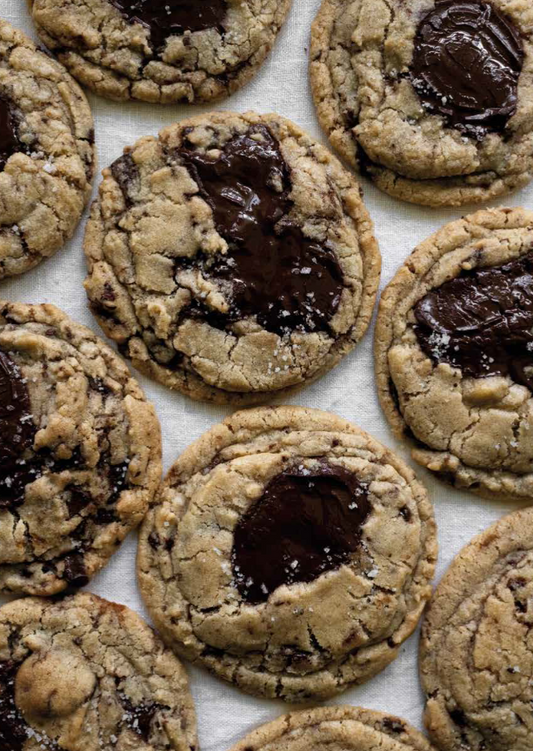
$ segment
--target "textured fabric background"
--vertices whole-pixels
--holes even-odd
[[[307,54],[311,23],[321,0],[294,0],[292,10],[270,58],[250,85],[219,105],[219,109],[243,111],[248,109],[283,114],[325,142],[315,117],[307,74]],[[330,410],[361,426],[393,449],[408,457],[392,436],[381,413],[375,393],[371,345],[373,333],[369,331],[361,345],[329,375],[300,393],[293,403]],[[257,725],[275,718],[287,708],[283,703],[251,698],[200,670],[189,669],[197,711],[202,751],[224,751]],[[85,273],[82,243],[85,218],[73,240],[56,256],[20,278],[1,283],[0,296],[13,301],[54,303],[64,309],[71,317],[100,333],[88,310],[82,283]],[[372,215],[383,258],[382,285],[386,284],[412,249],[442,224],[460,216],[460,211],[415,207],[389,198],[364,181],[366,203]],[[121,155],[124,146],[175,121],[211,108],[115,103],[89,95],[96,124],[96,141],[100,169]],[[472,536],[514,507],[510,504],[492,503],[446,488],[420,469],[417,474],[426,484],[435,507],[439,531],[440,554],[438,572],[440,578],[452,558]],[[395,712],[420,728],[423,706],[417,672],[417,634],[405,644],[398,659],[381,674],[363,686],[348,691],[335,701]],[[230,411],[198,404],[140,377],[148,397],[154,402],[162,424],[165,472],[184,448]],[[132,534],[108,566],[88,587],[101,596],[127,605],[143,614],[143,608],[135,583],[136,536]],[[0,0],[0,15],[35,38],[26,0]],[[506,199],[507,205],[533,205],[533,187]]]

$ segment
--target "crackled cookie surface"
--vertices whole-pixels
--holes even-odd
[[[527,184],[533,172],[533,7],[525,0],[324,0],[313,26],[310,65],[313,93],[320,122],[338,152],[386,192],[403,200],[426,205],[460,205],[488,200]]]
[[[533,213],[522,209],[498,209],[479,212],[449,224],[420,245],[411,255],[382,295],[376,330],[375,359],[378,390],[383,410],[397,436],[411,441],[414,457],[418,462],[456,487],[469,489],[483,496],[505,499],[529,499],[533,491],[533,395]]]
[[[0,302],[0,537],[0,592],[52,595],[70,586],[83,586],[108,560],[130,530],[140,522],[160,480],[161,462],[160,427],[152,407],[118,356],[89,330],[75,323],[54,306]]]
[[[25,272],[58,250],[73,235],[91,191],[95,160],[93,119],[85,95],[63,67],[35,47],[32,41],[5,21],[0,21],[0,279]]]
[[[432,508],[425,492],[406,465],[367,434],[334,415],[312,409],[280,407],[239,412],[204,435],[185,452],[174,465],[142,527],[138,559],[139,584],[146,604],[165,641],[181,655],[250,693],[293,702],[325,699],[375,675],[397,656],[400,644],[412,633],[430,594],[436,554],[436,539]]]
[[[290,122],[274,115],[212,113],[168,127],[156,138],[143,138],[107,170],[87,228],[85,246],[89,273],[86,286],[92,309],[102,327],[138,369],[164,384],[197,399],[240,404],[260,401],[322,375],[353,347],[368,327],[379,279],[380,257],[370,220],[356,182],[327,151]]]
[[[425,737],[400,718],[376,711],[350,706],[317,708],[288,714],[267,725],[261,726],[233,747],[232,751],[307,751],[311,748],[315,751],[374,751],[378,748],[382,751],[431,751],[432,748]]]
[[[193,751],[197,748],[195,713],[184,668],[147,625],[131,610],[84,592],[63,600],[51,601],[35,598],[20,599],[0,608],[0,747],[10,751],[77,751],[123,751],[127,749]]]
[[[532,616],[531,609],[533,586],[533,509],[525,509],[503,518],[469,543],[454,560],[433,596],[422,631],[420,662],[421,681],[428,698],[425,719],[426,725],[435,744],[443,751],[455,751],[462,748],[472,751],[529,751],[533,744],[533,654],[530,637]]]
[[[55,0],[30,0],[34,22],[41,39],[79,81],[102,96],[120,100],[131,99],[164,103],[209,101],[230,95],[251,79],[271,49],[291,4],[290,0],[66,0],[59,5]]]

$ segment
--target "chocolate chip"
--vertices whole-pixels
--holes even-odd
[[[388,717],[383,719],[383,726],[388,730],[395,733],[403,733],[405,730],[405,726],[403,722],[394,717]]]
[[[518,81],[524,61],[524,51],[519,32],[511,20],[493,5],[477,0],[437,0],[434,7],[422,20],[416,33],[410,77],[415,89],[430,112],[443,116],[448,124],[463,131],[467,135],[482,138],[490,131],[503,132],[509,119],[516,111]]]
[[[120,188],[127,206],[132,206],[131,191],[135,186],[139,179],[139,172],[137,166],[130,154],[125,154],[113,163],[110,168],[113,176]]]
[[[286,218],[294,204],[289,197],[291,186],[289,169],[282,155],[278,141],[266,126],[258,125],[250,128],[247,133],[230,138],[217,158],[201,153],[184,144],[177,152],[179,159],[186,165],[199,187],[200,193],[212,209],[217,230],[229,245],[228,253],[204,259],[202,271],[206,277],[227,282],[231,290],[231,310],[227,315],[209,311],[206,305],[195,302],[189,310],[193,316],[202,318],[217,328],[224,328],[230,322],[248,316],[256,316],[259,323],[267,330],[282,334],[296,329],[303,331],[329,331],[329,324],[339,305],[343,286],[343,273],[332,249],[306,238],[299,227]]]
[[[256,501],[239,522],[235,530],[232,562],[235,584],[244,600],[250,603],[264,602],[275,589],[284,584],[313,581],[324,572],[336,569],[348,560],[358,547],[361,539],[362,527],[370,511],[367,486],[360,482],[353,473],[339,466],[322,462],[316,469],[310,470],[296,466],[285,471],[273,478],[267,486],[262,497]]]
[[[461,369],[465,375],[477,378],[499,375],[509,377],[533,391],[533,251],[525,256],[501,266],[462,272],[459,276],[427,294],[415,305],[415,314],[418,324],[414,328],[421,347],[434,362],[444,362]]]
[[[70,517],[76,516],[84,509],[91,504],[92,500],[90,496],[77,486],[69,486],[67,489],[69,493],[69,497],[66,503]]]
[[[223,22],[227,12],[227,5],[226,0],[169,0],[109,0],[114,5],[130,23],[140,23],[150,30],[151,42],[156,50],[163,46],[168,37],[189,31],[194,32],[211,28],[215,28],[224,34]]]
[[[142,703],[135,706],[128,697],[123,692],[119,692],[118,695],[124,710],[124,721],[127,726],[147,743],[150,735],[152,722],[155,714],[163,708],[162,706],[154,703]]]
[[[74,587],[79,588],[87,585],[89,581],[85,567],[83,554],[68,554],[64,559],[64,579]]]

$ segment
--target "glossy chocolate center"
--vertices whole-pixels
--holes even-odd
[[[119,10],[130,23],[139,23],[149,28],[153,47],[158,48],[163,46],[168,37],[188,31],[194,32],[212,28],[216,28],[223,32],[222,26],[227,10],[226,0],[111,0],[112,4]]]
[[[343,287],[343,275],[333,250],[306,238],[300,229],[286,217],[294,204],[289,197],[291,187],[289,169],[281,153],[278,142],[267,127],[260,125],[251,128],[246,134],[236,136],[227,142],[218,157],[199,153],[185,143],[178,153],[199,186],[200,193],[212,209],[217,230],[229,245],[229,252],[203,264],[205,276],[229,281],[232,290],[231,311],[226,320],[234,320],[248,316],[256,316],[259,323],[268,330],[282,334],[297,329],[305,331],[328,330],[330,321],[338,307]],[[203,315],[210,317],[204,305]]]
[[[2,438],[0,442],[0,508],[8,506],[23,497],[25,485],[36,480],[37,474],[32,463],[27,461],[28,457],[27,452],[32,449],[36,430],[32,417],[30,400],[27,386],[17,365],[7,353],[0,351],[0,434]]]
[[[477,378],[498,375],[508,376],[533,391],[533,251],[525,256],[502,266],[463,272],[456,278],[429,293],[415,305],[416,324],[415,331],[422,349],[435,363],[444,362],[461,369],[465,375]]]
[[[515,113],[517,105],[517,86],[524,59],[523,45],[518,31],[511,20],[489,3],[472,0],[468,2],[457,0],[437,0],[434,9],[422,19],[415,36],[413,61],[410,73],[413,85],[430,112],[443,116],[449,125],[463,130],[466,134],[481,138],[489,131],[503,131],[510,117]]]
[[[17,135],[17,128],[16,117],[12,106],[8,100],[0,97],[0,170],[3,170],[7,161],[11,155],[21,150],[21,147]]]
[[[271,593],[281,585],[313,581],[323,573],[337,568],[347,561],[360,543],[363,525],[370,511],[367,486],[360,482],[353,473],[341,467],[325,463],[310,471],[302,466],[292,468],[275,477],[267,486],[263,495],[241,519],[235,530],[232,560],[234,580],[243,599],[250,603],[265,602]]]

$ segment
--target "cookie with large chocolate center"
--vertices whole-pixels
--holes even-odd
[[[533,169],[533,131],[532,120],[533,22],[527,2],[508,3],[502,0],[324,0],[313,27],[311,51],[311,75],[314,98],[320,122],[341,155],[374,181],[382,190],[401,199],[427,205],[460,205],[488,200],[522,186],[530,180]]]
[[[185,669],[143,620],[126,607],[83,593],[63,600],[51,601],[35,598],[19,599],[0,609],[0,748],[11,751],[79,749],[86,751],[139,748],[161,751],[171,748],[195,751],[197,744],[195,714]]]
[[[472,540],[454,559],[432,598],[422,629],[420,657],[420,672],[422,685],[427,697],[425,724],[436,747],[442,751],[455,751],[460,748],[475,751],[528,751],[533,745],[533,655],[530,637],[531,631],[533,592],[533,509],[529,508],[512,514],[500,520]]]
[[[135,366],[153,378],[196,399],[234,403],[254,403],[315,379],[331,368],[359,341],[368,326],[379,280],[380,255],[358,185],[333,156],[290,122],[274,115],[212,113],[170,126],[156,138],[143,138],[107,169],[87,229],[85,246],[89,273],[86,283],[91,308],[103,328]]]
[[[377,751],[432,751],[432,747],[424,736],[402,719],[382,712],[351,706],[314,708],[285,715],[270,723],[259,727],[234,746],[231,751],[305,751],[311,749],[317,751]]]
[[[89,105],[81,89],[63,67],[36,47],[32,41],[5,21],[0,22],[0,279],[23,273],[55,253],[72,237],[90,195],[95,163],[94,134],[93,121]]]
[[[118,100],[131,99],[164,103],[209,101],[230,95],[252,78],[270,51],[290,7],[291,0],[170,0],[69,0],[59,6],[55,0],[30,0],[33,19],[41,39],[79,81],[102,96]]]
[[[161,463],[160,427],[153,409],[119,357],[89,330],[75,323],[54,307],[1,302],[0,307],[0,527],[0,592],[52,595],[70,586],[83,586],[106,563],[130,530],[141,521],[160,479]]]
[[[533,400],[533,213],[520,209],[485,210],[447,225],[415,250],[383,293],[376,329],[375,356],[378,388],[382,407],[395,433],[412,443],[414,459],[456,487],[467,488],[483,496],[510,499],[529,499],[533,491],[532,460]]]
[[[240,411],[204,435],[181,456],[170,471],[141,529],[137,571],[143,598],[165,641],[181,656],[203,666],[249,693],[294,702],[326,699],[377,674],[395,658],[403,641],[413,632],[430,593],[436,555],[436,539],[432,508],[422,486],[404,463],[367,434],[334,415],[312,409],[281,407]]]

